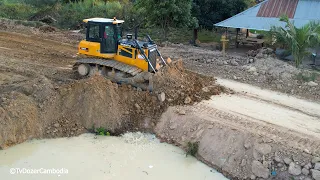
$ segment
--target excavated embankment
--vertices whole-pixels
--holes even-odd
[[[190,72],[184,69],[180,63],[164,69],[155,76],[155,91],[151,93],[141,91],[128,86],[117,85],[99,76],[94,76],[89,79],[77,80],[71,72],[71,67],[75,60],[76,46],[77,42],[69,38],[74,36],[81,39],[81,35],[70,32],[42,33],[37,30],[24,27],[18,33],[0,32],[0,150],[33,138],[49,138],[75,136],[95,128],[103,127],[115,134],[127,131],[154,131],[161,140],[178,145],[185,149],[188,142],[199,142],[198,158],[227,175],[233,179],[316,179],[320,178],[319,138],[308,136],[317,133],[319,117],[309,113],[302,115],[299,109],[289,117],[295,122],[290,125],[307,130],[309,135],[279,125],[282,119],[289,116],[285,113],[278,114],[279,106],[263,114],[263,108],[254,111],[259,103],[248,104],[250,108],[237,98],[221,107],[211,107],[203,103],[193,104],[226,90],[215,84],[214,78],[204,77]],[[224,69],[201,65],[201,72],[208,75],[218,71],[223,73],[228,72],[233,76],[232,66],[224,65]],[[259,119],[248,118],[252,113],[261,116],[273,117],[271,122],[280,121],[276,123],[269,123]],[[162,52],[169,56],[176,55],[180,48]],[[199,48],[193,51],[187,49],[193,56],[199,57]],[[241,111],[236,107],[242,105],[251,111]],[[220,98],[219,102],[226,101],[230,98]],[[211,63],[215,63],[212,58],[205,58]],[[247,95],[243,97],[248,99],[247,103],[252,102]],[[258,101],[265,102],[258,97],[254,96]],[[272,108],[269,103],[262,106]],[[188,62],[189,56],[183,59]],[[225,106],[228,112],[222,111]],[[295,110],[287,107],[281,107],[286,109]]]
[[[182,62],[179,61],[169,67],[163,68],[162,71],[155,75],[154,80],[155,92],[140,91],[127,85],[118,85],[98,75],[94,76],[90,78],[76,81],[59,86],[54,86],[45,76],[40,76],[18,88],[5,92],[1,94],[0,108],[1,113],[0,140],[0,148],[5,148],[24,141],[31,138],[49,138],[71,136],[77,135],[95,128],[102,127],[115,134],[117,134],[127,131],[151,131],[156,124],[161,114],[171,105],[191,104],[194,102],[209,98],[212,94],[219,94],[222,88],[214,84],[214,79],[201,76],[183,69]]]

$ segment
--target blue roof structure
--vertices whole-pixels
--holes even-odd
[[[269,31],[272,26],[280,26],[284,27],[286,23],[279,21],[279,17],[258,17],[258,13],[260,9],[263,4],[268,2],[270,0],[267,0],[254,6],[230,18],[216,24],[214,25],[219,27],[240,28],[251,29]],[[320,21],[320,0],[299,0],[296,9],[294,16],[291,20],[292,20],[295,26],[299,28],[303,26],[311,21]]]

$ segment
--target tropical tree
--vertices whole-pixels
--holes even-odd
[[[241,12],[247,8],[251,0],[193,0],[192,7],[192,15],[198,19],[199,21],[199,25],[208,29],[212,29],[214,26],[214,24],[224,20],[231,17],[232,16]]]
[[[279,45],[287,49],[293,55],[295,62],[296,67],[297,67],[301,64],[303,59],[308,55],[310,55],[309,47],[310,48],[312,48],[319,45],[320,41],[320,27],[319,23],[313,22],[311,22],[307,24],[300,28],[298,28],[291,22],[287,16],[282,16],[279,20],[286,23],[285,27],[272,27],[270,32],[271,36],[275,39],[277,45]]]
[[[143,12],[145,18],[149,25],[153,25],[160,26],[164,32],[164,35],[166,39],[168,32],[170,27],[180,28],[181,27],[193,27],[197,26],[197,22],[196,18],[192,17],[191,12],[192,4],[192,0],[137,0],[136,4],[136,8],[139,8]]]
[[[26,2],[24,3],[29,4],[35,7],[46,7],[51,6],[51,7],[55,5],[55,4],[59,2],[59,0],[25,0],[22,2]]]

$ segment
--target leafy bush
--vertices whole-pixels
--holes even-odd
[[[35,7],[43,7],[52,6],[59,2],[59,0],[23,0],[25,3],[31,5]]]
[[[58,24],[60,27],[67,28],[74,28],[78,27],[82,24],[82,20],[87,18],[96,17],[110,18],[117,17],[121,17],[122,7],[122,5],[118,2],[96,2],[93,0],[83,0],[85,1],[76,2],[72,2],[64,5],[59,8],[58,12],[59,16],[58,20]]]
[[[192,7],[192,15],[198,19],[199,23],[199,25],[209,29],[212,29],[214,24],[226,19],[236,14],[241,12],[246,9],[249,4],[251,5],[252,3],[247,1],[250,1],[248,0],[193,0]]]
[[[110,136],[111,135],[110,132],[105,129],[106,128],[101,127],[96,129],[95,130],[96,135],[106,136]]]
[[[21,3],[9,3],[5,1],[3,1],[0,7],[0,17],[12,19],[27,19],[33,15],[33,14],[38,10],[30,5],[29,5]]]
[[[189,142],[188,141],[187,147],[187,151],[186,156],[188,155],[195,156],[197,154],[199,146],[199,142],[193,142],[195,143]]]
[[[198,23],[196,18],[192,17],[191,12],[192,4],[192,0],[178,0],[180,1],[172,0],[161,1],[155,0],[138,0],[136,4],[137,8],[142,10],[142,17],[145,17],[146,21],[150,27],[155,26],[161,27],[165,40],[168,36],[169,28],[183,28],[188,27],[192,28],[196,27]]]

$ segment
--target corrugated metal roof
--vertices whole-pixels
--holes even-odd
[[[257,16],[260,17],[278,17],[282,15],[286,15],[290,18],[293,18],[295,13],[298,2],[298,0],[268,0],[262,4],[258,12]]]
[[[300,0],[298,4],[294,18],[296,21],[296,19],[313,20],[320,20],[320,0]]]
[[[267,0],[236,15],[219,23],[215,24],[215,26],[235,28],[241,28],[261,30],[269,31],[272,26],[280,26],[284,27],[285,23],[279,21],[279,17],[256,17],[262,5],[268,1]],[[299,0],[295,13],[293,20],[296,27],[301,27],[313,20],[320,21],[320,0]]]

